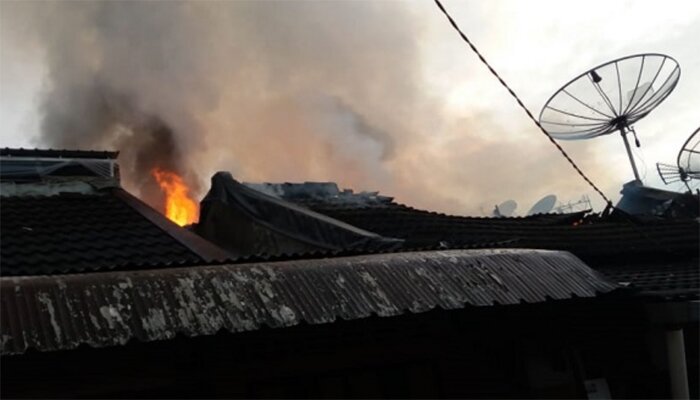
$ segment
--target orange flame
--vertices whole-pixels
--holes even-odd
[[[162,190],[165,194],[165,211],[166,217],[181,226],[190,224],[196,221],[198,213],[198,204],[189,196],[189,189],[180,176],[173,172],[156,167],[151,172]]]

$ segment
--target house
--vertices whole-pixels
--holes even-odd
[[[118,186],[117,153],[3,149],[0,153],[0,269],[2,391],[8,397],[511,397],[680,397],[698,394],[698,221],[693,219],[647,220],[614,212],[602,217],[582,213],[494,219],[450,216],[412,209],[377,193],[340,192],[334,184],[243,185],[224,172],[213,175],[211,190],[202,202],[201,220],[191,231],[175,225]]]

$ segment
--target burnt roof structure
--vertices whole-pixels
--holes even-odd
[[[121,188],[115,170],[114,159],[118,153],[86,151],[2,149],[0,156],[2,167],[0,187],[0,236],[0,275],[6,276],[57,274],[76,272],[168,267],[220,262],[229,258],[229,254],[189,231],[182,229],[159,213]],[[97,160],[97,164],[84,164],[86,159]]]
[[[379,235],[303,207],[249,187],[234,180],[229,173],[220,172],[213,175],[211,189],[201,203],[200,220],[195,229],[201,236],[239,256],[274,255],[320,251],[349,251],[370,252],[397,250],[401,247],[403,240]]]
[[[632,224],[616,221],[614,217],[592,220],[583,213],[537,215],[521,218],[477,218],[452,216],[413,209],[373,192],[338,191],[336,184],[305,184],[310,191],[292,184],[259,186],[238,184],[229,174],[219,173],[212,178],[212,189],[202,203],[202,216],[194,232],[181,228],[119,187],[116,177],[69,177],[58,184],[39,175],[33,182],[2,182],[1,244],[2,354],[21,354],[28,349],[49,350],[71,349],[82,344],[98,347],[122,344],[134,339],[143,341],[160,340],[183,334],[188,336],[209,335],[224,329],[234,332],[295,325],[329,323],[337,320],[416,313],[436,308],[451,309],[597,297],[612,292],[637,293],[623,288],[630,285],[653,292],[661,289],[653,280],[666,279],[665,293],[674,296],[692,294],[697,288],[697,275],[688,269],[689,254],[697,250],[697,221],[665,220]],[[640,256],[654,260],[654,254],[673,264],[674,271],[689,271],[684,278],[687,286],[679,290],[676,280],[649,270],[643,283],[636,270]],[[621,267],[619,255],[642,254]],[[616,275],[604,272],[607,265],[615,267]]]
[[[378,234],[286,200],[274,193],[267,195],[235,181],[229,174],[219,173],[212,178],[212,189],[202,203],[201,223],[195,228],[204,238],[178,226],[118,186],[117,177],[96,176],[88,169],[71,171],[89,176],[62,176],[58,181],[42,173],[0,183],[2,198],[1,214],[2,300],[2,354],[19,354],[31,348],[42,350],[70,349],[85,343],[97,347],[126,343],[132,339],[147,341],[170,338],[179,333],[190,336],[207,335],[225,329],[234,332],[307,323],[328,323],[340,318],[350,320],[376,315],[389,316],[430,310],[540,302],[552,300],[594,297],[620,288],[566,252],[526,250],[472,250],[417,252],[418,247],[405,246],[404,240]],[[347,191],[335,194],[341,204],[351,198],[355,207],[365,207],[367,202],[383,207],[393,207],[391,199],[372,193],[355,194]],[[581,216],[543,216],[527,218],[537,224],[558,224]],[[214,232],[216,241],[229,252],[204,239]],[[319,192],[322,197],[333,187],[325,185]],[[386,253],[410,249],[412,253]]]

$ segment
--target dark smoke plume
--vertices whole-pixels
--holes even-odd
[[[161,205],[150,170],[156,164],[180,172],[198,197],[206,190],[209,178],[216,170],[226,170],[245,181],[332,181],[357,190],[378,190],[413,206],[463,214],[477,214],[510,197],[526,205],[555,190],[562,198],[579,196],[584,188],[546,141],[523,119],[522,129],[502,129],[497,116],[465,110],[461,114],[447,109],[445,100],[427,82],[444,71],[425,71],[426,21],[445,28],[444,40],[458,40],[432,7],[409,6],[406,2],[310,1],[116,1],[1,2],[2,45],[32,54],[47,72],[41,103],[42,127],[37,147],[119,149],[124,187],[160,209]],[[593,158],[582,145],[573,152],[577,161]],[[599,178],[607,173],[586,168],[588,173]],[[504,107],[513,107],[511,99],[504,98]]]
[[[108,144],[115,149],[121,149],[120,163],[122,174],[127,176],[129,182],[139,188],[141,197],[159,209],[163,201],[162,193],[154,183],[151,171],[157,167],[166,169],[182,175],[186,170],[176,137],[172,129],[157,115],[149,115],[134,107],[134,102],[127,97],[97,83],[69,88],[58,87],[46,97],[43,106],[45,114],[42,124],[43,143],[51,147],[64,148],[99,148]],[[69,93],[56,93],[64,90]]]

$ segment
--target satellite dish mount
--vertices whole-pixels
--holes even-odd
[[[632,132],[635,138],[635,143],[638,148],[642,146],[641,145],[637,137],[636,132],[633,127],[629,126],[625,118],[620,120],[615,123],[622,137],[629,160],[636,180],[641,181],[637,167],[633,156],[627,135],[630,132]]]

